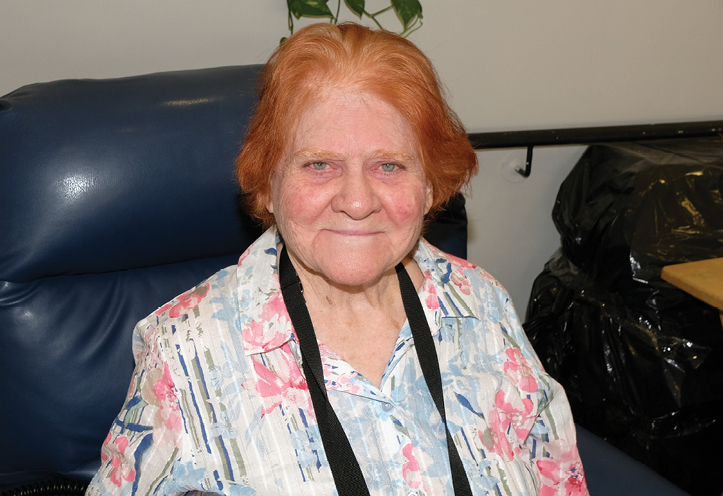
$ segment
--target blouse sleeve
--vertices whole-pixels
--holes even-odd
[[[561,385],[550,378],[550,384],[552,388],[552,399],[539,414],[527,440],[527,445],[534,445],[532,462],[540,483],[540,496],[583,496],[588,494],[583,468],[577,448],[575,427],[565,393]]]
[[[515,338],[521,354],[520,360],[525,363],[524,367],[531,367],[530,373],[545,392],[543,396],[547,398],[542,404],[538,415],[526,441],[532,455],[531,463],[539,481],[540,496],[584,496],[588,494],[583,468],[577,447],[575,425],[565,391],[561,385],[545,372],[542,365],[524,331],[509,298],[505,293],[505,314],[512,327],[512,334]]]
[[[125,403],[120,413],[114,421],[101,449],[101,466],[91,482],[87,492],[87,496],[106,495],[144,495],[154,493],[169,476],[181,455],[182,432],[183,424],[175,386],[167,363],[163,360],[161,351],[157,344],[157,335],[155,327],[142,320],[135,329],[133,346],[136,365]]]

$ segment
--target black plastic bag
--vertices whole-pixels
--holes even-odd
[[[552,216],[561,237],[561,247],[534,282],[524,327],[546,368],[566,389],[576,422],[609,441],[694,495],[721,495],[723,481],[718,472],[723,456],[723,333],[718,311],[661,280],[660,271],[666,265],[723,256],[723,141],[674,141],[590,146],[560,188]]]

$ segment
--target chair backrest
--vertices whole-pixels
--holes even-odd
[[[71,80],[25,86],[0,99],[0,393],[0,489],[58,476],[88,480],[100,464],[100,447],[116,414],[121,408],[133,370],[131,335],[136,321],[221,268],[235,263],[239,254],[262,232],[239,210],[233,164],[255,103],[254,85],[261,66],[242,66],[156,74],[109,80]],[[466,218],[463,198],[459,196],[428,230],[427,238],[445,251],[466,257]]]

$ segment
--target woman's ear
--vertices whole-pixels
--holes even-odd
[[[268,188],[266,192],[263,196],[263,201],[267,210],[270,214],[274,214],[273,195],[273,191],[275,191],[276,177],[276,169],[274,169],[269,180],[269,184]]]
[[[429,212],[433,203],[433,187],[431,183],[427,180],[425,183],[425,193],[424,216]]]

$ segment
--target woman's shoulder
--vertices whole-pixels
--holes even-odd
[[[509,295],[502,285],[489,273],[472,263],[445,253],[425,242],[418,250],[416,259],[430,284],[426,294],[433,294],[433,298],[426,300],[429,307],[431,301],[442,313],[442,317],[461,318],[474,318],[470,323],[459,328],[470,335],[472,340],[478,340],[481,332],[487,339],[496,340],[505,345],[520,349],[525,357],[536,364],[538,360],[526,336]]]
[[[414,258],[427,278],[432,280],[441,289],[449,293],[462,303],[469,307],[472,312],[482,304],[487,304],[492,300],[501,305],[511,305],[510,299],[507,292],[499,281],[484,269],[469,261],[444,252],[422,239]]]
[[[426,263],[433,265],[439,269],[442,273],[463,273],[465,276],[480,279],[490,284],[501,286],[500,284],[491,274],[481,267],[467,260],[441,250],[427,241],[422,239],[419,245],[415,259],[426,259]]]
[[[153,312],[150,317],[157,317],[158,321],[169,320],[183,321],[188,320],[190,315],[194,315],[198,318],[199,307],[210,302],[213,298],[229,296],[235,288],[236,264],[220,270],[205,280],[166,303]]]
[[[236,275],[236,266],[229,266],[218,271],[206,279],[166,303],[138,322],[135,328],[133,343],[133,350],[136,357],[148,346],[160,339],[174,341],[182,335],[187,335],[187,331],[194,329],[201,329],[205,326],[201,322],[212,317],[226,306],[230,312],[235,299]]]
[[[239,293],[266,293],[272,290],[276,250],[277,233],[273,230],[269,230],[248,247],[240,256],[237,264],[221,269],[196,285],[162,305],[138,323],[136,327],[136,334],[145,341],[155,335],[174,335],[180,330],[203,330],[210,320],[233,322],[238,312]]]

